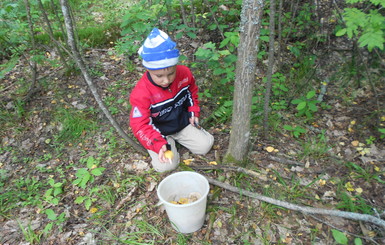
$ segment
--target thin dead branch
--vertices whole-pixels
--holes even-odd
[[[256,193],[241,189],[225,183],[221,182],[209,177],[205,176],[209,182],[209,183],[230,191],[236,193],[253,198],[275,205],[288,209],[301,212],[305,214],[311,215],[317,214],[322,215],[333,216],[359,221],[369,222],[378,226],[385,230],[385,221],[371,215],[355,213],[353,212],[340,211],[336,210],[325,209],[302,206],[279,200],[261,195]]]

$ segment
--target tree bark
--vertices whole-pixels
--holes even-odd
[[[259,38],[260,30],[262,23],[261,21],[263,10],[264,1],[260,0],[244,0],[242,6],[240,29],[240,42],[238,48],[238,57],[236,67],[235,89],[233,99],[233,108],[232,125],[228,150],[225,158],[225,162],[232,161],[243,162],[246,158],[249,146],[250,131],[251,109],[253,90],[253,84],[255,80],[256,60],[258,50],[257,39]]]
[[[275,0],[270,0],[270,18],[269,29],[270,33],[269,36],[269,46],[268,65],[267,78],[265,95],[264,104],[264,120],[263,124],[264,138],[267,139],[268,137],[268,131],[269,127],[268,123],[270,106],[269,107],[270,102],[272,83],[272,76],[274,63],[275,35]]]
[[[124,138],[135,150],[144,154],[147,154],[143,147],[142,147],[129,137],[121,128],[112,116],[104,104],[90,75],[82,58],[77,48],[76,42],[74,37],[74,33],[72,20],[70,16],[70,12],[68,2],[67,0],[60,0],[62,10],[64,18],[65,25],[67,32],[68,44],[70,47],[74,58],[77,65],[80,69],[84,78],[94,97],[100,108],[113,126],[116,129],[120,136]]]

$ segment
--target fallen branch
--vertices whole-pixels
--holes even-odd
[[[223,165],[204,165],[202,166],[192,165],[188,167],[191,167],[192,169],[207,170],[230,170],[235,171],[240,173],[244,173],[250,175],[254,177],[259,177],[262,175],[258,173],[258,172],[240,167]]]
[[[218,181],[212,178],[206,176],[209,183],[225,189],[239,194],[253,198],[288,209],[301,212],[307,214],[318,214],[322,215],[335,216],[349,219],[359,221],[369,222],[377,225],[381,227],[385,230],[385,221],[379,218],[377,218],[371,215],[343,211],[324,209],[302,206],[298,205],[283,201],[282,201],[254,193],[246,190],[240,189],[231,185]]]

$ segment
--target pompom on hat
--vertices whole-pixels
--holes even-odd
[[[155,70],[162,69],[176,65],[178,63],[179,55],[179,51],[176,47],[176,43],[172,41],[168,35],[164,32],[156,28],[154,28],[146,39],[142,47],[138,50],[138,54],[143,58],[142,63],[144,67],[150,70]]]

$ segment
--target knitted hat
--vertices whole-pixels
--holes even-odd
[[[172,41],[168,35],[164,32],[156,28],[154,28],[146,39],[143,45],[139,50],[138,53],[143,59],[142,63],[144,67],[150,70],[156,70],[165,68],[173,66],[177,64],[179,56],[179,51],[176,47],[176,43]]]

